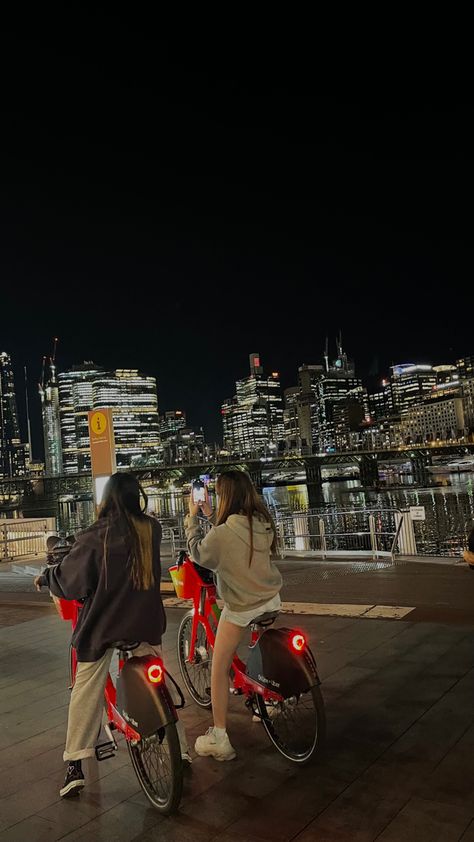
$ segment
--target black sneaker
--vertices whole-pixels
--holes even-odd
[[[80,790],[84,787],[84,775],[82,771],[81,762],[79,761],[74,761],[69,763],[63,787],[60,790],[60,797],[65,798],[74,796],[79,794]]]

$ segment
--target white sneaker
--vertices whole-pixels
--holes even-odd
[[[217,739],[213,727],[208,729],[205,735],[201,736],[196,739],[195,748],[196,753],[201,756],[211,756],[220,761],[232,760],[236,757],[236,753],[228,737],[226,732],[222,738]]]

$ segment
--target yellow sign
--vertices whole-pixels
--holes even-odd
[[[90,438],[91,468],[92,476],[94,481],[98,478],[108,477],[116,471],[115,448],[112,408],[103,408],[89,411],[88,416]]]
[[[96,436],[100,436],[104,435],[107,429],[107,420],[106,416],[103,412],[97,411],[91,414],[90,419],[90,430],[92,434]]]

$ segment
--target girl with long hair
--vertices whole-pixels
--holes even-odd
[[[95,745],[102,719],[104,688],[116,642],[140,642],[140,646],[134,650],[134,655],[161,654],[161,640],[166,627],[166,619],[160,592],[161,568],[160,557],[161,527],[158,521],[146,515],[147,497],[136,477],[129,473],[116,473],[107,481],[98,517],[94,524],[79,535],[71,550],[59,564],[46,568],[35,581],[36,587],[47,586],[53,595],[65,599],[84,600],[71,643],[77,652],[77,673],[70,700],[66,744],[63,756],[68,765],[65,782],[60,791],[61,798],[76,795],[84,785],[82,760],[95,755]],[[184,732],[178,728],[183,756],[189,760]]]
[[[246,628],[254,618],[266,612],[279,610],[281,603],[279,594],[282,583],[281,574],[271,558],[276,549],[276,532],[272,517],[257,492],[248,474],[237,470],[232,470],[219,475],[216,485],[218,504],[216,513],[212,513],[208,498],[204,503],[195,504],[190,496],[188,517],[185,525],[189,554],[195,562],[216,572],[219,591],[225,605],[219,621],[212,660],[211,691],[214,726],[196,740],[195,749],[199,755],[211,755],[220,760],[231,760],[237,755],[227,735],[226,726],[229,688],[228,681],[232,659]],[[213,528],[204,536],[198,517],[199,510],[210,520]]]

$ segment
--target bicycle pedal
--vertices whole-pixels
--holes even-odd
[[[110,758],[114,756],[117,750],[117,744],[113,741],[109,741],[100,744],[95,747],[95,751],[96,759],[100,761]]]

